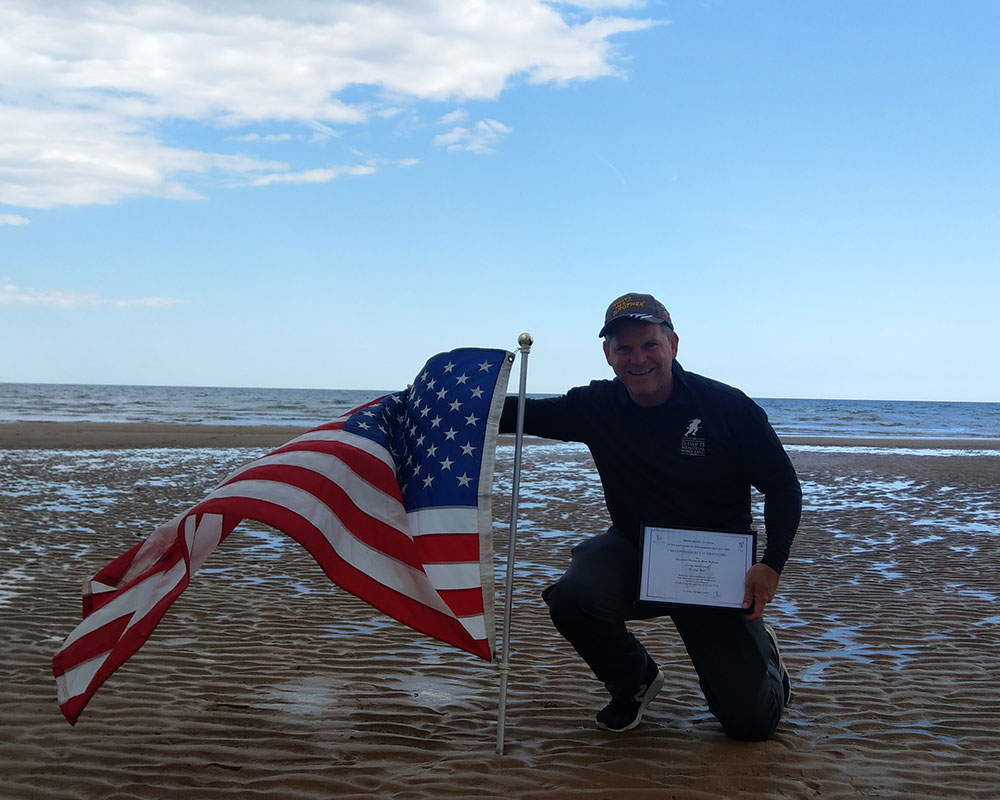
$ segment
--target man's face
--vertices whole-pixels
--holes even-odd
[[[677,338],[665,325],[634,320],[624,320],[616,325],[604,342],[604,350],[607,361],[636,404],[642,406],[654,406],[664,403],[671,395],[673,386],[671,368],[677,349]]]

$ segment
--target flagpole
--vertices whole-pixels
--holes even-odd
[[[509,643],[512,603],[514,568],[514,555],[518,510],[520,470],[528,356],[533,342],[531,334],[524,332],[518,338],[519,352],[521,353],[520,380],[515,435],[515,444],[509,531],[507,553],[505,596],[505,608],[502,639],[500,645],[501,657],[499,665],[500,679],[497,730],[496,753],[502,755],[504,747],[506,698],[509,669]]]

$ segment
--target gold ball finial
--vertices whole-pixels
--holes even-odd
[[[526,332],[524,332],[519,335],[518,339],[518,343],[520,347],[525,348],[531,347],[533,343],[533,338],[531,334]]]

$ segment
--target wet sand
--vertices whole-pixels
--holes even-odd
[[[276,447],[307,430],[304,426],[187,425],[136,423],[59,422],[0,423],[0,449],[92,449],[115,448],[206,447]],[[887,447],[917,449],[965,449],[1000,450],[1000,439],[908,438],[867,438],[786,436],[781,439],[787,445],[809,445]],[[502,442],[512,441],[512,437],[501,437]],[[527,436],[529,442],[540,441]]]
[[[161,798],[541,798],[983,798],[1000,797],[1000,609],[995,576],[1000,557],[1000,457],[942,449],[916,454],[855,448],[790,448],[807,497],[803,524],[768,618],[777,627],[793,683],[794,699],[772,741],[747,745],[727,739],[708,712],[692,669],[668,619],[636,623],[635,629],[668,674],[667,685],[637,730],[619,736],[595,729],[591,716],[604,701],[601,689],[549,623],[537,594],[565,568],[571,544],[605,525],[601,492],[588,457],[581,449],[536,442],[524,456],[504,756],[496,755],[497,668],[415,634],[332,586],[300,547],[281,535],[248,523],[237,530],[198,573],[147,644],[100,690],[73,728],[58,713],[49,660],[78,619],[80,583],[161,523],[201,498],[222,476],[263,452],[240,443],[269,448],[286,440],[239,439],[192,448],[156,429],[153,446],[148,432],[123,431],[88,445],[50,443],[16,451],[0,428],[0,799]],[[499,448],[495,501],[498,592],[502,591],[512,447]]]
[[[215,447],[261,447],[274,448],[308,430],[304,427],[284,426],[201,425],[177,425],[136,423],[57,422],[19,422],[15,423],[0,423],[0,449],[80,449],[177,447],[190,448]]]

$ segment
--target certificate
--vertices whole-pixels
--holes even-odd
[[[639,596],[640,602],[741,608],[745,590],[745,575],[754,562],[755,534],[690,530],[644,526]]]

